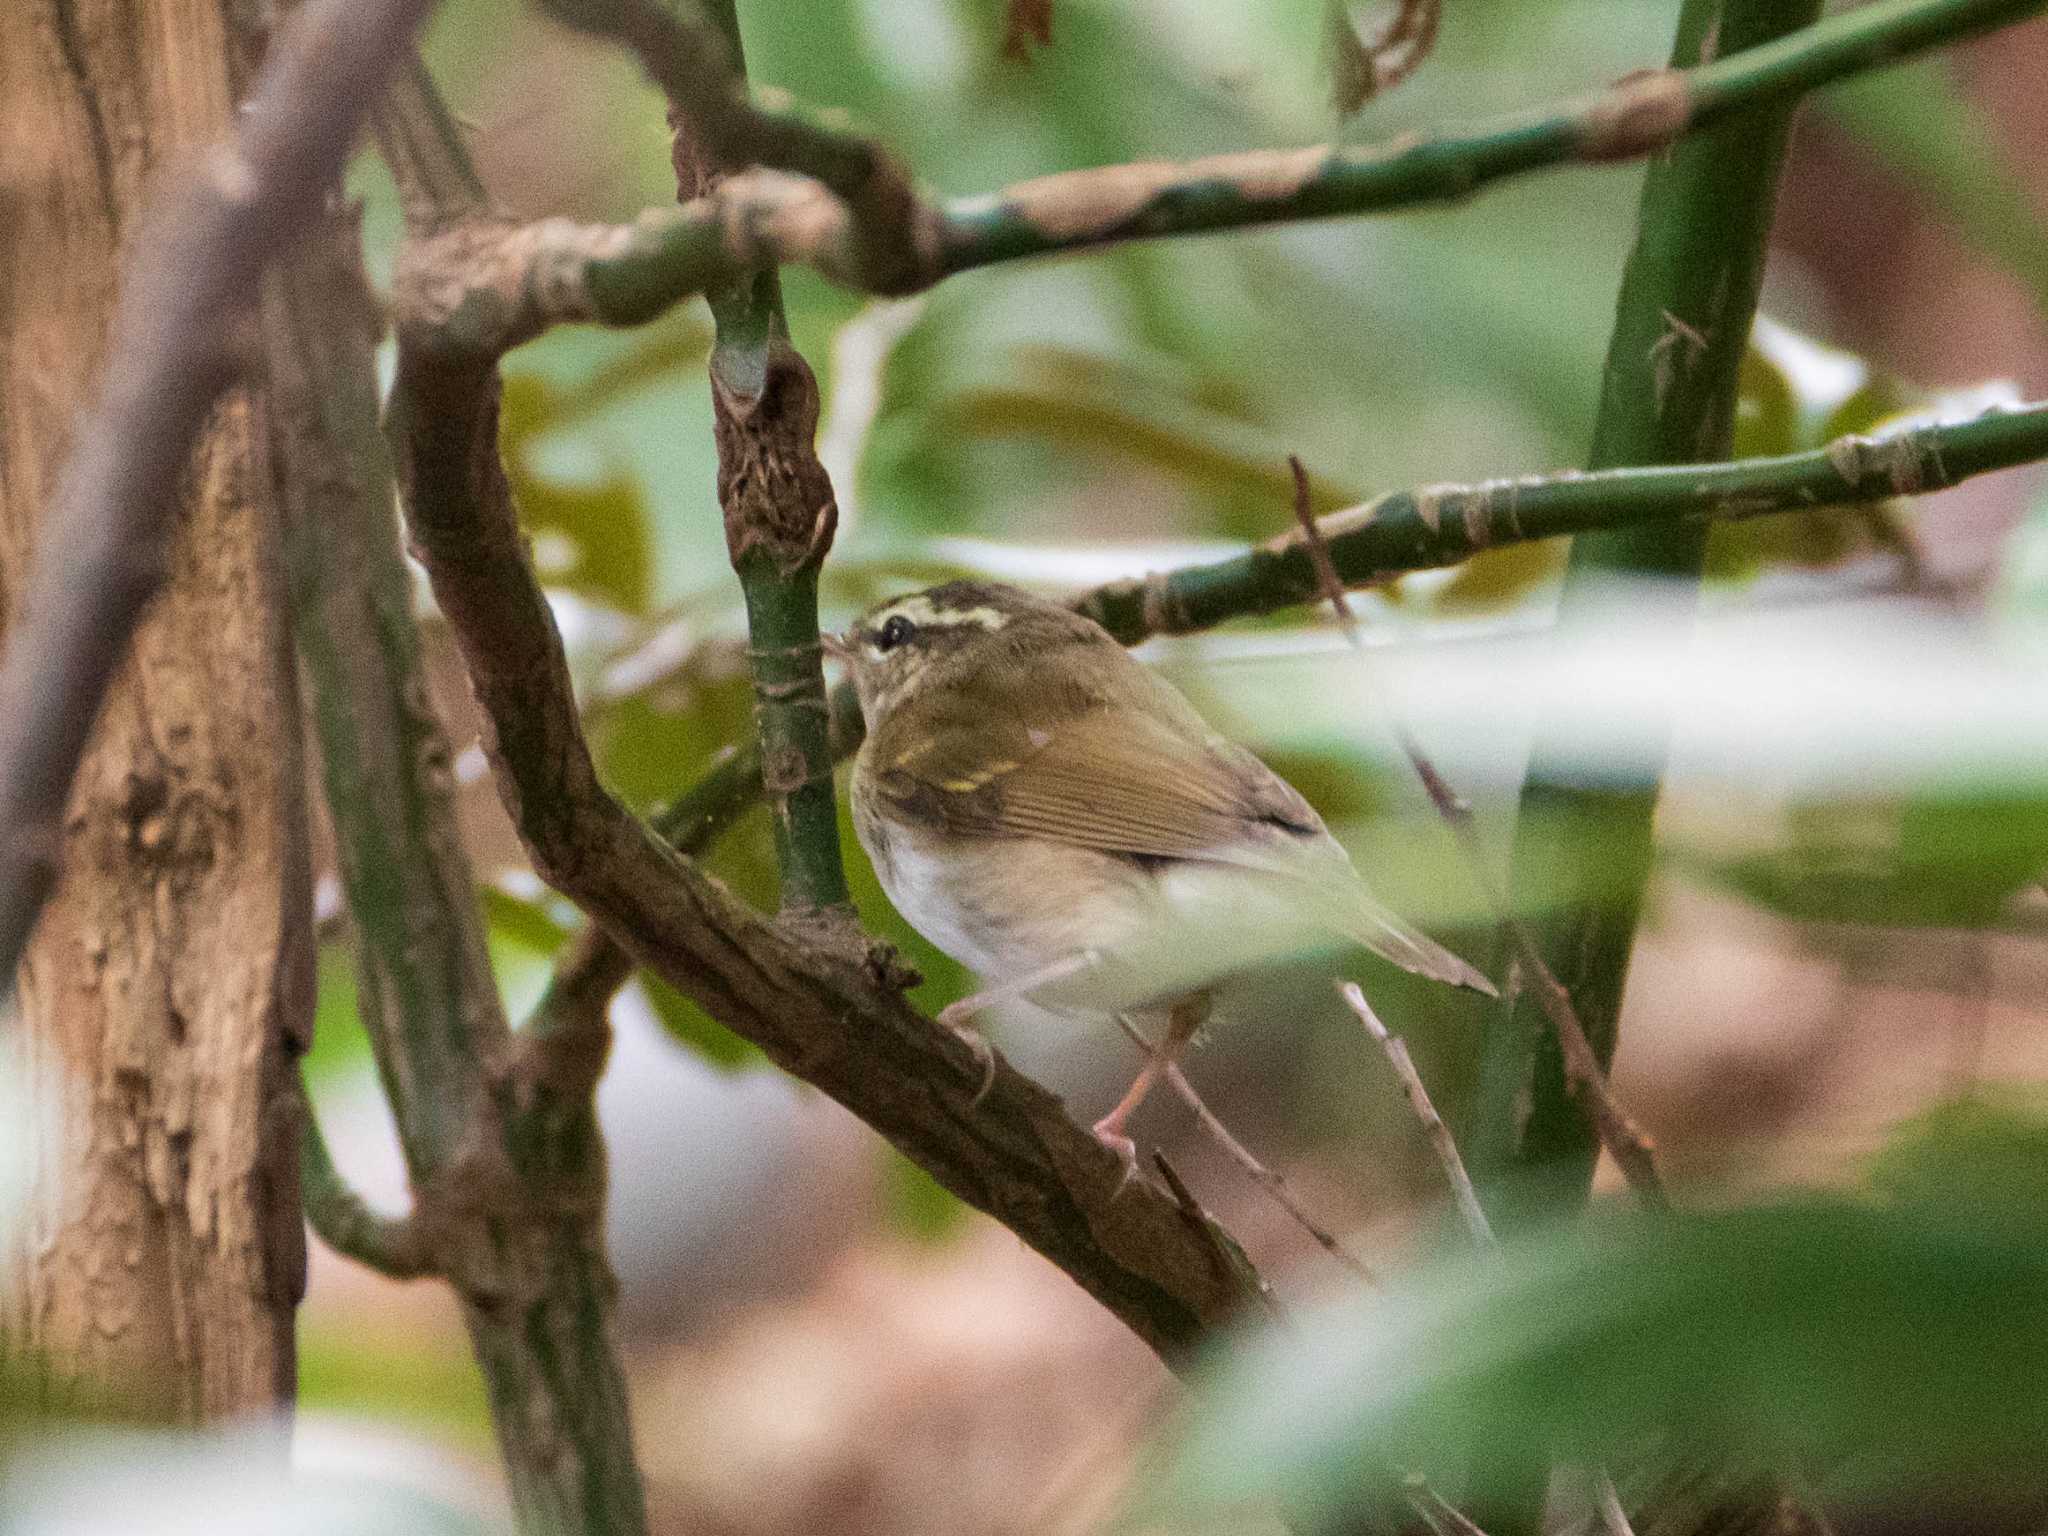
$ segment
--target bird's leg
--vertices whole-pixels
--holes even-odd
[[[996,1071],[994,1053],[984,1036],[967,1021],[994,1005],[1026,996],[1037,988],[1067,978],[1099,960],[1099,952],[1091,949],[1073,953],[1038,969],[985,988],[949,1004],[937,1014],[937,1022],[953,1031],[976,1055],[982,1067],[982,1081],[969,1107],[977,1107],[993,1085]]]
[[[1177,1061],[1179,1055],[1208,1016],[1212,999],[1206,990],[1179,999],[1169,1009],[1167,1027],[1158,1044],[1150,1048],[1148,1058],[1120,1102],[1092,1128],[1094,1135],[1124,1160],[1127,1181],[1136,1168],[1136,1147],[1124,1131],[1125,1122],[1145,1098],[1160,1076]],[[1127,1026],[1127,1032],[1136,1037],[1138,1031]]]

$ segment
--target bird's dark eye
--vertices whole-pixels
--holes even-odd
[[[877,634],[876,643],[879,650],[886,653],[908,641],[915,632],[915,625],[904,615],[896,614],[887,619]]]

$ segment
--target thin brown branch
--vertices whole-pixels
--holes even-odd
[[[1546,966],[1531,931],[1510,906],[1496,878],[1470,805],[1449,785],[1397,712],[1387,709],[1385,714],[1404,754],[1461,851],[1492,912],[1514,948],[1519,979],[1534,987],[1539,1001],[1558,1036],[1569,1082],[1588,1108],[1600,1138],[1638,1198],[1654,1208],[1670,1204],[1654,1157],[1654,1145],[1617,1100],[1565,989]],[[1295,482],[1294,514],[1322,589],[1351,647],[1363,654],[1358,622],[1310,504],[1308,474],[1297,456],[1288,458]]]
[[[1241,1169],[1273,1199],[1316,1243],[1353,1274],[1377,1287],[1384,1283],[1373,1268],[1353,1254],[1299,1202],[1283,1176],[1266,1165],[1244,1146],[1208,1107],[1176,1062],[1166,1069],[1169,1082],[1196,1117],[1199,1125]]]
[[[1405,1476],[1402,1483],[1405,1500],[1436,1536],[1488,1536],[1483,1528],[1445,1499],[1418,1472]]]
[[[1494,1251],[1498,1243],[1449,1129],[1436,1110],[1407,1049],[1405,1041],[1387,1030],[1357,984],[1345,981],[1337,987],[1343,999],[1383,1049],[1400,1081],[1414,1113],[1424,1128],[1453,1191],[1460,1213],[1475,1242],[1484,1250]]]
[[[1490,1257],[1499,1254],[1499,1244],[1452,1133],[1437,1111],[1403,1039],[1390,1033],[1356,983],[1339,983],[1339,994],[1386,1054],[1450,1184],[1462,1218],[1477,1247]],[[1484,1536],[1477,1526],[1417,1478],[1408,1479],[1407,1492],[1411,1506],[1434,1530],[1448,1536]],[[1633,1536],[1610,1475],[1601,1468],[1595,1472],[1598,1508],[1607,1536]]]
[[[1606,1536],[1636,1536],[1612,1476],[1604,1469],[1595,1472],[1595,1498],[1597,1511]]]
[[[1120,1160],[1070,1119],[1057,1099],[998,1059],[993,1083],[983,1095],[984,1064],[971,1048],[902,1001],[903,973],[884,952],[771,924],[673,852],[601,787],[582,732],[558,632],[530,567],[496,448],[498,385],[495,369],[443,364],[403,345],[390,419],[412,540],[462,650],[487,723],[486,744],[502,796],[541,876],[604,924],[626,951],[792,1072],[845,1104],[961,1198],[996,1217],[1065,1270],[1169,1359],[1177,1361],[1238,1307],[1242,1286],[1219,1270],[1213,1250],[1227,1235],[1195,1231],[1175,1203],[1141,1182],[1125,1187]]]
[[[679,10],[659,0],[538,0],[544,11],[578,30],[613,39],[632,51],[668,102],[679,139],[678,158],[733,170],[756,164],[809,177],[839,200],[852,227],[852,274],[859,286],[876,294],[906,293],[929,283],[936,256],[936,214],[920,197],[907,170],[877,141],[823,125],[795,108],[762,106],[748,94],[740,50],[698,0],[686,0]],[[725,0],[725,20],[732,20],[730,0]]]
[[[1005,26],[1002,50],[1004,57],[1020,63],[1029,63],[1034,47],[1049,47],[1053,43],[1054,0],[1008,0],[1005,16]]]
[[[338,173],[362,118],[432,0],[313,0],[282,29],[234,133],[170,191],[140,239],[106,351],[108,370],[98,409],[78,426],[71,461],[58,487],[28,583],[27,615],[14,626],[0,673],[0,988],[10,987],[17,962],[57,873],[64,803],[102,699],[144,609],[167,579],[169,534],[180,507],[179,486],[191,444],[214,403],[242,368],[238,345],[259,274],[319,209],[323,191]]]
[[[1441,17],[1441,0],[1394,0],[1393,11],[1371,27],[1360,28],[1346,0],[1326,0],[1325,22],[1330,47],[1334,104],[1341,117],[1350,117],[1370,101],[1401,84],[1418,70],[1434,48]]]
[[[301,1191],[306,1216],[313,1229],[331,1249],[387,1277],[405,1280],[439,1273],[424,1227],[411,1215],[389,1215],[373,1210],[336,1169],[309,1100],[302,1087]]]

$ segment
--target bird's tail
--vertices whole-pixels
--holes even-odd
[[[1363,904],[1351,929],[1355,939],[1374,953],[1412,973],[1495,997],[1499,996],[1496,986],[1481,972],[1370,899]]]

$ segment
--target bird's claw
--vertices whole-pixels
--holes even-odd
[[[1108,1119],[1097,1123],[1091,1130],[1099,1142],[1117,1156],[1122,1166],[1122,1175],[1111,1197],[1113,1201],[1137,1176],[1137,1149],[1134,1141],[1115,1127]]]
[[[940,1011],[937,1021],[951,1030],[958,1039],[974,1053],[981,1069],[979,1084],[968,1107],[970,1111],[979,1107],[993,1088],[997,1073],[996,1057],[992,1046],[980,1032],[956,1017],[954,1006]]]

